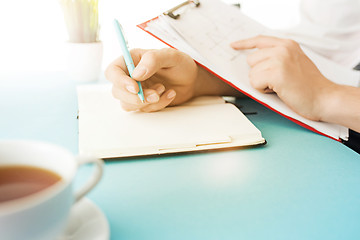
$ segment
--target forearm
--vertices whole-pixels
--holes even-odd
[[[243,94],[223,81],[219,78],[202,67],[198,65],[198,75],[195,86],[195,96],[211,95],[226,96],[234,96],[236,97],[243,96]]]
[[[324,97],[323,106],[324,110],[320,120],[326,122],[335,123],[349,128],[355,131],[360,132],[360,88],[342,85],[334,85],[331,91]]]

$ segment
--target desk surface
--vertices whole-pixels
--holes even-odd
[[[261,130],[268,143],[262,147],[207,153],[156,157],[106,163],[104,176],[100,184],[87,196],[101,208],[109,220],[112,240],[159,239],[241,239],[245,240],[292,239],[317,239],[360,239],[360,156],[340,143],[305,129],[249,99],[239,100],[245,112],[258,111],[256,115],[248,115],[249,119]],[[78,142],[77,133],[77,108],[76,85],[63,73],[43,73],[23,75],[0,75],[0,139],[30,139],[46,141],[60,145],[76,154]],[[86,169],[80,173],[80,179],[85,176]]]

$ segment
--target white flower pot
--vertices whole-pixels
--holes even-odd
[[[103,46],[102,42],[86,43],[75,43],[67,42],[67,66],[70,77],[80,83],[86,83],[98,81],[101,71],[103,52]]]

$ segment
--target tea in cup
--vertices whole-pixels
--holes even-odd
[[[102,160],[90,157],[76,157],[64,148],[48,143],[33,141],[11,140],[7,141],[0,141],[0,238],[8,240],[48,240],[55,239],[61,232],[64,228],[72,206],[75,203],[88,193],[101,179],[103,168],[103,164]],[[85,185],[77,191],[73,191],[73,182],[79,166],[87,163],[94,164],[96,169],[93,174]]]

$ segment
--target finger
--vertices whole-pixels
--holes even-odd
[[[137,85],[136,81],[130,78],[121,66],[121,58],[119,58],[109,65],[105,72],[105,75],[107,79],[111,82],[112,82],[114,87],[128,92],[129,93],[136,94],[139,90],[138,83]],[[116,96],[120,96],[117,93]]]
[[[273,88],[272,85],[269,83],[271,83],[272,75],[272,68],[271,61],[267,60],[259,63],[250,69],[249,76],[250,82],[252,86],[256,89],[261,92],[268,92],[270,89],[272,92]]]
[[[157,93],[160,97],[165,91],[165,86],[163,84],[159,83],[157,83],[150,87],[150,89],[154,89]]]
[[[260,49],[251,53],[247,56],[247,63],[248,63],[250,67],[254,67],[255,65],[261,63],[259,62],[265,61],[274,56],[275,54],[274,48],[263,48],[265,49]]]
[[[161,69],[164,68],[169,68],[177,65],[180,60],[182,56],[180,52],[176,50],[168,48],[163,48],[165,49],[145,51],[141,56],[140,60],[135,69],[132,75],[135,80],[141,81],[145,80],[149,78]]]
[[[241,40],[231,43],[231,47],[237,50],[251,49],[256,48],[266,48],[278,46],[284,44],[284,42],[288,41],[287,39],[283,39],[271,36],[266,36],[260,35],[258,36]]]
[[[122,57],[120,57],[116,59],[111,63],[109,65],[105,71],[105,75],[106,79],[115,84],[116,83],[118,82],[119,78],[126,76],[128,76],[127,71],[127,69],[122,67],[124,61]]]
[[[137,83],[129,77],[129,73],[125,62],[123,57],[121,56],[113,61],[107,68],[105,72],[105,75],[107,79],[115,85],[119,87],[124,87],[128,86],[128,90],[133,93],[137,93],[139,90]],[[135,64],[140,61],[141,55],[148,50],[138,49],[134,49],[130,51],[132,58]]]
[[[141,111],[146,112],[152,112],[161,110],[170,105],[173,100],[174,100],[176,96],[176,92],[172,89],[171,89],[167,91],[160,97],[160,98],[158,102],[154,104],[150,104],[142,108]]]
[[[119,88],[113,87],[112,92],[113,90],[113,96],[118,99],[120,100],[121,105],[124,110],[129,111],[135,111],[155,103],[158,103],[160,99],[160,94],[164,93],[165,87],[161,84],[155,84],[152,88],[146,89],[143,91],[145,99],[145,103],[142,103],[138,95],[136,94],[132,94]]]
[[[161,95],[165,92],[165,86],[162,84],[159,83],[155,84],[148,89],[144,91],[144,96],[146,100],[147,103],[152,104],[157,103],[160,99]]]
[[[131,93],[128,91],[118,87],[114,86],[112,88],[112,93],[113,97],[121,101],[122,106],[132,105],[131,109],[133,110],[135,109],[139,109],[142,107],[144,103],[142,103],[139,97],[136,93]]]
[[[145,100],[145,103],[141,102],[140,98],[139,98],[138,94],[128,93],[130,92],[125,91],[120,88],[113,87],[112,91],[113,95],[115,98],[120,100],[123,104],[127,105],[131,105],[138,106],[139,109],[149,104],[156,103],[158,102],[160,98],[160,94],[157,92],[160,90],[151,89],[144,89],[143,92]],[[163,91],[161,89],[160,92]]]
[[[144,93],[145,102],[146,104],[142,106],[145,106],[149,104],[153,104],[158,102],[160,100],[160,96],[157,92],[156,90],[152,89],[146,89],[142,92]]]

